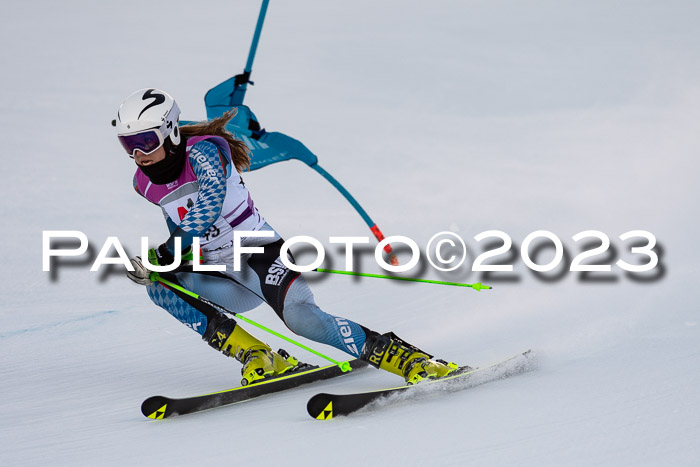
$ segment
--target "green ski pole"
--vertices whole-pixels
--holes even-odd
[[[472,284],[450,282],[402,277],[382,275],[365,273],[361,273],[350,271],[335,270],[329,269],[318,268],[314,271],[329,273],[358,276],[389,279],[437,284],[454,286],[469,287],[474,289],[477,291],[492,289],[492,287],[487,285],[482,285],[480,282]]]

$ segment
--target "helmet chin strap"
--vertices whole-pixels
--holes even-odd
[[[166,157],[169,157],[174,154],[174,153],[177,149],[177,146],[174,146],[169,137],[165,139],[163,146],[166,153]]]

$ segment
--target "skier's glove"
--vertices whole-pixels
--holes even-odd
[[[145,268],[143,264],[140,256],[130,259],[131,264],[135,271],[128,271],[127,269],[126,275],[129,279],[136,283],[140,285],[148,285],[152,282],[150,278],[150,271]]]
[[[149,285],[152,281],[150,278],[151,271],[147,269],[143,264],[141,257],[137,255],[137,257],[130,259],[130,261],[135,271],[127,271],[126,274],[129,279],[140,285]],[[148,254],[151,264],[162,266],[168,265],[174,263],[174,258],[172,254],[171,255],[163,243],[157,248],[149,250]]]

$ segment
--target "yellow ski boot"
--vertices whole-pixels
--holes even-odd
[[[220,350],[223,354],[234,358],[243,364],[241,385],[245,386],[286,373],[307,366],[288,354],[284,350],[280,349],[279,353],[272,351],[270,347],[247,332],[232,319],[222,317],[214,320],[205,332],[204,339],[208,341],[209,345]]]
[[[368,334],[361,358],[377,368],[382,369],[403,377],[408,385],[416,384],[425,379],[438,379],[452,374],[459,369],[464,371],[456,364],[437,359],[433,360],[432,356],[405,342],[393,333],[387,333],[383,335],[372,333],[373,335]]]

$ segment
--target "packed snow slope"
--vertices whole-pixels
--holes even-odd
[[[42,230],[81,230],[88,236],[93,257],[108,236],[117,236],[130,254],[137,254],[141,235],[156,245],[168,234],[159,210],[132,193],[133,162],[120,148],[110,124],[122,99],[138,88],[159,87],[177,97],[185,119],[204,119],[203,93],[243,69],[259,6],[257,2],[191,1],[48,2],[4,2],[0,23],[0,120],[4,187],[0,313],[0,465],[212,465],[360,465],[697,465],[700,460],[700,317],[698,311],[698,244],[700,85],[700,5],[694,1],[518,2],[513,1],[377,2],[272,1],[265,24],[246,101],[269,131],[282,131],[304,142],[357,198],[387,235],[405,235],[424,248],[433,233],[458,232],[469,248],[468,262],[452,273],[439,273],[430,266],[411,271],[414,277],[493,284],[491,291],[363,278],[307,274],[320,307],[383,332],[389,330],[443,358],[480,366],[531,347],[538,354],[539,370],[439,398],[404,403],[325,423],[308,418],[304,404],[316,392],[352,392],[401,383],[395,376],[374,370],[227,408],[161,422],[144,419],[138,407],[150,395],[186,396],[238,385],[239,364],[212,351],[196,335],[150,302],[143,289],[116,273],[92,273],[88,257],[49,273],[42,271]],[[329,184],[298,161],[290,161],[244,175],[259,209],[283,236],[312,235],[327,244],[327,267],[344,268],[343,256],[327,237],[370,235],[362,220]],[[567,253],[556,270],[538,275],[526,266],[519,250],[528,233],[546,229],[561,238]],[[472,260],[496,239],[477,242],[473,236],[497,228],[513,238],[512,252],[494,260],[515,265],[513,273],[472,273]],[[649,273],[626,274],[614,262],[645,263],[618,235],[641,228],[656,235],[661,263]],[[573,257],[596,244],[591,238],[575,243],[571,236],[592,228],[608,235],[613,247],[588,263],[613,264],[611,273],[568,272]],[[279,331],[286,331],[270,309],[259,307],[248,315]],[[530,248],[537,263],[546,264],[554,255],[547,242],[539,239]],[[355,264],[359,271],[381,273],[368,249]],[[301,358],[320,364],[319,358],[285,346]],[[317,345],[334,358],[344,358],[341,352]],[[275,348],[282,342],[263,336]]]

